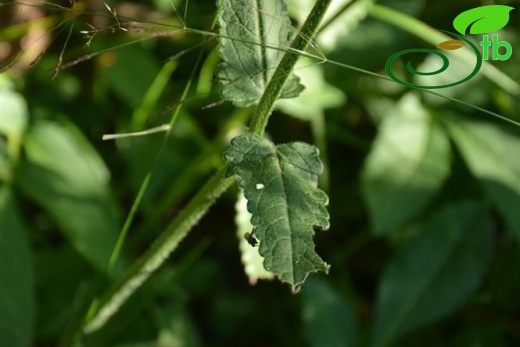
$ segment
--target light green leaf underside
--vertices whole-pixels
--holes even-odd
[[[453,25],[456,30],[463,35],[467,34],[466,31],[470,26],[470,34],[484,34],[501,29],[506,26],[509,20],[509,12],[514,9],[513,7],[501,5],[489,5],[475,8],[465,11],[458,15],[453,21]]]
[[[476,176],[504,219],[520,242],[520,155],[520,134],[516,128],[507,128],[494,123],[480,121],[451,114],[443,114],[443,119],[446,123],[450,133],[471,172]]]
[[[222,85],[222,93],[225,100],[232,101],[235,106],[246,107],[258,103],[265,90],[267,85],[285,52],[289,47],[293,33],[286,7],[282,0],[221,0],[218,5],[223,7],[219,16],[220,34],[220,54],[223,61],[217,69],[217,76]],[[297,96],[303,89],[297,77],[293,75],[288,80],[281,96],[283,98],[289,98]]]
[[[23,347],[32,345],[32,337],[34,314],[33,273],[27,231],[24,226],[16,207],[15,201],[9,189],[4,186],[0,190],[0,346]]]
[[[396,256],[383,274],[377,298],[375,327],[373,333],[372,347],[380,347],[393,346],[395,341],[404,334],[434,321],[448,314],[462,304],[478,287],[491,259],[494,247],[493,226],[492,221],[484,206],[473,203],[459,203],[447,207],[419,226],[418,235],[397,252]]]
[[[317,179],[323,168],[316,147],[303,143],[293,143],[276,146],[265,138],[251,134],[244,134],[233,139],[230,148],[225,152],[224,157],[232,172],[239,176],[239,183],[248,201],[248,210],[253,216],[251,222],[254,227],[253,233],[259,241],[259,252],[265,258],[264,265],[265,269],[276,274],[281,281],[291,284],[294,290],[298,290],[299,286],[304,282],[309,273],[320,271],[328,271],[329,266],[317,254],[314,249],[314,226],[326,230],[329,226],[329,215],[325,207],[328,202],[328,196],[317,187]]]
[[[237,232],[239,239],[239,246],[241,257],[245,272],[248,277],[251,284],[255,284],[258,279],[270,279],[274,278],[274,274],[266,270],[263,265],[264,258],[259,254],[258,247],[253,247],[246,239],[246,233],[252,233],[253,227],[250,221],[252,216],[247,210],[247,200],[242,191],[240,191],[235,208],[236,210],[236,216],[235,220],[237,227]]]
[[[449,174],[450,168],[450,151],[449,140],[443,129],[435,122],[424,108],[416,94],[411,93],[404,96],[394,108],[387,111],[384,116],[372,149],[366,161],[362,175],[362,188],[364,197],[369,209],[371,221],[375,232],[379,233],[390,232],[404,225],[423,210],[439,189]]]

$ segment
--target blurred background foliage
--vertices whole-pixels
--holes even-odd
[[[520,337],[520,249],[520,128],[474,109],[341,67],[303,59],[296,70],[307,88],[300,98],[281,101],[266,131],[277,144],[296,140],[314,143],[320,148],[326,168],[320,184],[330,195],[331,229],[315,236],[318,252],[331,266],[330,275],[313,275],[297,296],[277,281],[249,281],[242,265],[235,222],[236,186],[223,196],[157,273],[140,288],[104,328],[83,340],[85,346],[149,347],[206,346],[406,346],[519,346]],[[213,74],[219,62],[216,38],[195,31],[210,32],[216,8],[215,1],[150,0],[110,2],[109,8],[100,0],[86,0],[76,3],[32,1],[0,3],[0,57],[4,71],[0,76],[0,343],[2,347],[66,345],[95,294],[104,291],[142,254],[210,175],[223,164],[220,156],[232,137],[245,130],[250,112],[220,101],[219,86]],[[429,47],[423,40],[372,14],[374,4],[410,15],[437,29],[452,30],[452,21],[461,11],[488,4],[518,5],[517,1],[452,1],[383,0],[358,2],[329,24],[317,41],[329,59],[383,74],[386,58],[401,49]],[[509,93],[481,74],[468,83],[440,92],[519,121],[520,96]],[[511,60],[491,63],[517,83],[520,79],[520,9],[516,8],[499,36],[514,46]],[[151,172],[150,184],[117,263],[106,270],[114,244],[145,176]],[[163,133],[103,142],[102,134],[138,131],[166,124],[177,107],[181,110],[152,171],[151,166],[163,142]],[[294,25],[299,25],[313,1],[287,1]],[[185,100],[180,96],[188,81],[193,83]],[[422,56],[415,64],[427,66],[429,57]],[[337,1],[333,3],[337,11],[347,2]]]

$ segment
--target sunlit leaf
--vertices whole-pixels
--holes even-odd
[[[471,172],[479,179],[483,187],[519,241],[520,238],[520,157],[513,153],[520,153],[520,134],[514,127],[506,128],[498,124],[479,121],[475,119],[470,119],[457,115],[443,114],[443,118],[454,140]]]
[[[478,287],[491,259],[494,247],[493,228],[492,221],[484,206],[472,203],[460,203],[448,207],[420,225],[417,236],[400,249],[384,273],[380,284],[377,301],[375,325],[371,347],[383,347],[392,345],[402,335],[416,328],[432,322],[446,315],[462,304]]]
[[[32,337],[34,314],[33,273],[27,232],[17,211],[16,203],[9,189],[4,186],[0,190],[0,346],[23,347],[32,345]]]
[[[373,227],[376,233],[383,233],[399,228],[420,212],[437,192],[449,174],[450,166],[450,150],[448,138],[441,127],[434,121],[422,105],[415,94],[407,94],[399,103],[384,116],[372,149],[367,159],[362,175],[362,186],[364,197],[368,206]]]
[[[25,129],[27,122],[27,107],[25,102],[21,96],[13,90],[12,84],[5,75],[0,74],[0,134],[11,136],[19,136]]]
[[[453,22],[453,25],[456,30],[463,35],[467,34],[466,31],[470,26],[470,34],[483,34],[501,29],[506,26],[509,20],[509,12],[515,8],[503,5],[488,5],[486,6],[477,7],[463,12],[456,17]]]
[[[329,23],[319,33],[317,37],[317,41],[320,47],[328,51],[332,50],[352,32],[366,17],[375,0],[359,0],[351,4],[352,0],[336,0],[331,3],[321,24]],[[286,0],[291,16],[296,18],[301,25],[305,20],[315,2],[312,0]],[[331,22],[330,22],[347,4],[349,8]]]
[[[258,103],[265,90],[267,85],[283,55],[285,50],[289,47],[293,33],[286,7],[282,0],[225,0],[218,3],[223,6],[219,17],[220,33],[220,54],[223,61],[217,69],[217,76],[223,86],[222,93],[224,98],[232,102],[237,106],[245,107]],[[304,89],[297,77],[293,75],[289,79],[281,96],[283,99],[297,96]]]
[[[239,183],[248,201],[248,210],[253,216],[251,222],[254,227],[253,234],[259,241],[259,252],[265,258],[264,265],[265,269],[276,274],[281,281],[291,284],[294,290],[298,290],[299,286],[304,282],[309,273],[320,271],[328,271],[329,266],[316,254],[313,238],[315,226],[326,230],[329,226],[329,216],[325,206],[328,202],[327,194],[317,188],[318,175],[323,171],[316,147],[303,143],[293,143],[276,146],[265,138],[251,134],[244,134],[233,139],[230,148],[226,151],[224,156],[232,171],[239,176]]]
[[[295,68],[302,81],[306,86],[305,90],[297,97],[289,99],[282,99],[277,101],[275,107],[296,118],[306,120],[310,120],[318,116],[323,113],[325,109],[341,106],[344,102],[346,98],[343,92],[325,81],[321,67],[313,64],[311,60],[307,58],[300,58]]]
[[[51,122],[41,122],[34,125],[27,134],[25,145],[27,161],[21,165],[17,179],[17,183],[27,195],[37,202],[49,212],[60,228],[77,250],[100,269],[105,268],[115,242],[119,228],[113,205],[110,198],[108,185],[109,175],[105,165],[99,156],[85,138],[71,124],[66,127]]]

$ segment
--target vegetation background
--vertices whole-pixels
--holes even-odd
[[[469,106],[392,83],[337,64],[307,59],[295,71],[307,88],[302,97],[280,102],[266,130],[273,142],[305,141],[319,146],[325,168],[319,185],[329,193],[330,229],[314,236],[319,255],[332,266],[329,274],[313,274],[297,295],[287,285],[247,277],[241,262],[236,220],[237,186],[230,188],[161,267],[100,330],[82,338],[83,346],[313,346],[518,346],[520,342],[520,248],[520,128]],[[237,108],[222,99],[215,72],[219,59],[214,27],[215,1],[115,1],[85,0],[79,3],[28,1],[16,4],[2,0],[0,8],[0,58],[3,62],[0,87],[0,346],[70,346],[93,298],[109,289],[129,265],[135,263],[204,183],[223,164],[222,154],[231,139],[246,129],[251,109]],[[515,1],[382,0],[357,2],[335,18],[317,40],[320,50],[309,50],[331,60],[384,75],[384,63],[391,54],[407,48],[432,47],[412,17],[436,29],[452,30],[452,20],[462,11],[487,4],[520,5]],[[520,82],[520,10],[516,8],[499,36],[514,46],[511,60],[491,62],[503,75],[481,73],[469,82],[440,92],[519,122],[520,93],[505,80]],[[119,257],[106,272],[109,257],[144,179],[150,180]],[[169,123],[176,111],[177,118],[164,142],[165,132],[102,142],[103,134],[140,131]],[[294,27],[298,27],[313,1],[287,1]],[[431,58],[419,55],[415,64],[428,68]],[[394,22],[411,24],[407,31]],[[336,12],[346,2],[336,1]],[[186,97],[182,92],[191,83]],[[464,72],[464,64],[454,67]]]

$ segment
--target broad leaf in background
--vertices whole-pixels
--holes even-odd
[[[70,124],[63,126],[54,123],[42,121],[34,125],[27,134],[25,144],[26,162],[21,165],[16,182],[26,194],[42,206],[55,220],[60,229],[79,252],[100,269],[105,269],[119,230],[114,208],[109,193],[109,173],[103,161],[80,132]]]
[[[0,74],[0,181],[7,181],[11,180],[12,174],[10,161],[16,159],[12,156],[18,156],[18,151],[27,123],[28,115],[26,103],[22,97],[13,90],[13,86],[10,80],[4,74]]]
[[[369,210],[374,231],[379,234],[399,228],[422,211],[444,182],[450,172],[450,147],[448,138],[443,129],[432,118],[422,105],[416,94],[409,93],[402,98],[395,107],[384,116],[372,149],[366,161],[362,175],[362,186],[363,194]]]
[[[495,123],[484,122],[451,114],[443,114],[443,118],[451,135],[470,170],[480,181],[483,187],[509,226],[520,242],[520,157],[516,154],[520,153],[520,133],[511,126],[509,130],[504,127]]]
[[[222,0],[218,2],[222,9],[219,17],[220,33],[220,54],[223,61],[217,69],[217,76],[223,86],[222,93],[225,100],[232,101],[235,106],[244,107],[258,103],[268,83],[285,52],[289,48],[293,32],[285,5],[282,0]],[[282,93],[281,98],[289,98],[297,96],[304,88],[299,82],[298,77],[293,75],[288,80]]]
[[[247,201],[242,191],[241,190],[235,207],[236,213],[235,222],[237,226],[237,232],[239,239],[239,246],[241,254],[241,258],[245,272],[248,277],[251,284],[255,284],[260,279],[274,279],[274,274],[266,270],[263,265],[264,258],[259,254],[258,247],[251,245],[247,239],[247,233],[252,233],[253,227],[250,221],[252,216],[247,210]]]
[[[358,335],[358,329],[355,314],[353,310],[337,292],[324,281],[317,278],[311,278],[304,286],[302,290],[303,298],[303,314],[304,330],[307,336],[309,345],[313,347],[355,347],[359,346]]]
[[[417,236],[399,250],[383,275],[380,285],[377,299],[375,324],[371,347],[381,347],[390,346],[397,338],[418,327],[432,322],[448,314],[462,304],[478,287],[492,257],[494,246],[493,223],[485,207],[474,203],[461,203],[449,206],[420,225]]]
[[[359,0],[350,6],[350,3],[354,0],[335,0],[330,5],[322,21],[322,25],[328,22],[346,6],[349,5],[350,7],[339,16],[318,34],[317,41],[320,47],[328,51],[332,50],[337,46],[338,42],[342,40],[365,19],[371,6],[374,4],[375,0]],[[315,2],[312,0],[286,0],[291,16],[295,17],[300,24],[304,22]]]
[[[196,329],[196,327],[190,316],[188,309],[183,305],[176,301],[175,304],[168,304],[164,305],[160,308],[156,309],[154,313],[160,329],[159,335],[156,343],[152,346],[193,347],[201,346],[201,339]]]
[[[297,97],[289,99],[281,99],[276,102],[275,107],[296,118],[309,121],[313,118],[323,114],[324,110],[328,108],[339,107],[345,102],[345,96],[343,92],[325,81],[321,67],[318,65],[313,65],[313,62],[307,58],[300,58],[295,68],[297,70],[302,82],[307,86],[304,91]]]
[[[328,196],[317,187],[318,176],[323,170],[317,149],[313,146],[303,143],[293,143],[276,146],[265,138],[251,134],[244,134],[233,139],[230,147],[223,155],[231,170],[239,176],[239,185],[243,190],[248,202],[248,210],[253,216],[251,222],[255,228],[252,233],[259,241],[259,252],[265,258],[264,265],[265,269],[276,274],[281,281],[291,284],[294,291],[298,290],[310,272],[328,271],[329,266],[316,253],[313,239],[315,226],[326,230],[329,226],[329,215],[325,207],[328,202]]]
[[[8,137],[15,136],[20,136],[23,132],[27,124],[27,107],[23,98],[13,90],[12,84],[5,75],[0,74],[0,134],[4,134]]]
[[[0,346],[23,347],[32,345],[33,317],[34,305],[33,282],[33,274],[30,251],[27,236],[27,231],[23,225],[17,210],[16,205],[9,189],[3,186],[0,190]]]

